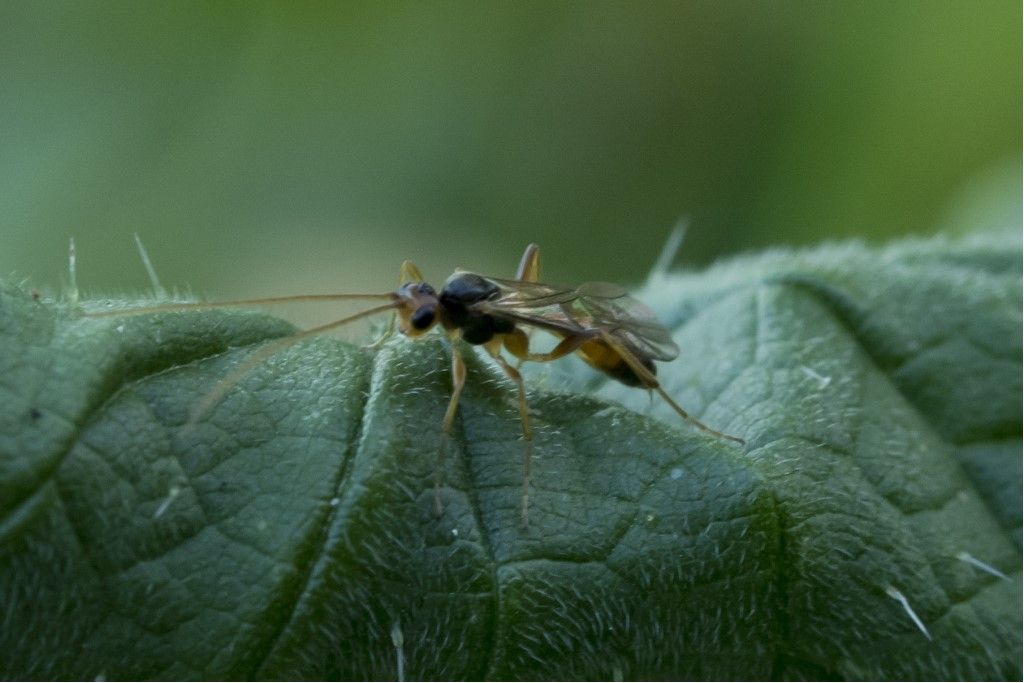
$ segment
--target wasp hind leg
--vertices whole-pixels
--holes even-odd
[[[685,420],[695,427],[719,438],[726,439],[742,445],[747,444],[743,439],[712,429],[683,409],[661,386],[654,374],[623,344],[607,331],[601,331],[600,336],[627,364],[641,381],[644,387],[657,393]]]
[[[529,348],[529,336],[517,327],[513,332],[503,335],[503,343],[506,350],[518,359],[520,365],[524,362],[550,362],[568,355],[578,350],[583,344],[592,339],[592,335],[580,334],[567,337],[561,340],[551,351],[543,353],[532,353]]]
[[[517,269],[515,277],[516,281],[533,283],[539,281],[540,273],[540,261],[539,246],[531,242],[525,249]],[[529,346],[530,332],[520,334],[526,339],[526,345],[527,351]],[[525,359],[521,356],[517,356],[518,360],[515,367],[520,367]]]
[[[518,267],[516,273],[515,279],[523,282],[539,282],[539,249],[538,245],[530,243],[526,248],[522,256]]]

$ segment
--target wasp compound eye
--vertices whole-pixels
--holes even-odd
[[[414,329],[420,330],[424,330],[428,328],[434,323],[435,317],[435,307],[430,305],[425,305],[420,307],[412,314],[410,321]]]

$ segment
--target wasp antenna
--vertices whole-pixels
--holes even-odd
[[[381,294],[329,294],[303,295],[227,301],[223,302],[179,303],[165,304],[154,306],[106,311],[88,312],[81,314],[86,317],[121,317],[160,313],[230,308],[250,306],[272,305],[303,302],[325,302],[351,300],[393,299],[391,292]]]
[[[139,255],[150,281],[153,291],[154,296],[158,298],[166,298],[167,294],[160,282],[146,250],[138,233],[136,231],[134,238]]]
[[[231,372],[217,383],[209,393],[204,396],[191,412],[185,429],[189,430],[215,405],[250,371],[257,365],[279,352],[303,340],[341,327],[349,323],[395,308],[399,304],[394,302],[386,305],[375,307],[320,326],[298,332],[278,340],[254,352],[247,357]]]
[[[680,217],[673,228],[648,276],[648,281],[664,275],[668,272],[684,241],[691,221],[689,216],[684,215]]]

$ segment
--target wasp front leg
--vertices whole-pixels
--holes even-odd
[[[399,285],[406,284],[412,282],[423,282],[424,280],[420,271],[416,265],[410,260],[404,260],[401,266],[400,271]]]
[[[393,335],[397,325],[397,312],[393,312],[390,316],[382,333],[374,341],[367,345],[362,347],[371,350],[376,350],[382,347]],[[412,282],[423,282],[423,277],[417,266],[411,261],[407,260],[402,263],[398,280],[400,286]]]
[[[435,512],[439,517],[444,512],[441,497],[441,489],[443,481],[443,471],[449,444],[450,433],[457,411],[459,400],[465,384],[466,376],[466,366],[459,349],[458,340],[452,340],[451,346],[452,352],[452,379],[453,389],[442,425],[441,434],[441,442],[437,457],[435,473]]]

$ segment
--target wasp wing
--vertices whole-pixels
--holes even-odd
[[[649,308],[631,296],[626,289],[614,284],[599,282],[586,283],[577,287],[563,287],[549,284],[492,278],[487,279],[499,288],[498,295],[473,305],[479,310],[557,333],[585,332],[599,329],[614,335],[640,354],[653,360],[668,361],[677,357],[679,350],[671,338],[671,334],[658,320]]]
[[[660,323],[651,309],[633,297],[622,287],[610,283],[592,282],[578,286],[579,297],[573,302],[574,307],[582,309],[590,315],[595,325],[626,341],[629,346],[639,350],[651,360],[670,361],[678,356],[679,350],[672,338],[671,332]]]

